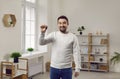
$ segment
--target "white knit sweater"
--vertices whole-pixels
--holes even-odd
[[[77,37],[73,34],[69,32],[66,34],[63,33],[59,31],[55,31],[57,32],[53,32],[49,34],[48,34],[46,37],[44,33],[41,33],[40,39],[39,43],[40,41],[40,45],[45,45],[49,43],[52,43],[52,47],[51,60],[51,67],[57,68],[59,69],[68,68],[72,67],[72,63],[73,59],[74,56],[75,66],[76,64],[75,71],[76,71],[78,72],[81,67],[80,62],[80,54],[79,45]]]

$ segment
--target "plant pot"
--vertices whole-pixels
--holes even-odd
[[[14,63],[18,63],[19,62],[19,58],[14,58]]]
[[[80,35],[82,35],[82,31],[81,30]]]

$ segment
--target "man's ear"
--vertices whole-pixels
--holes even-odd
[[[66,23],[69,25],[69,22]]]

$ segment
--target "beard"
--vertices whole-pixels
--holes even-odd
[[[62,33],[66,33],[66,29],[68,29],[64,26],[60,26],[59,29]]]

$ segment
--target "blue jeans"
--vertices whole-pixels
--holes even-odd
[[[50,79],[72,79],[72,68],[69,68],[59,69],[51,67],[50,70]]]

